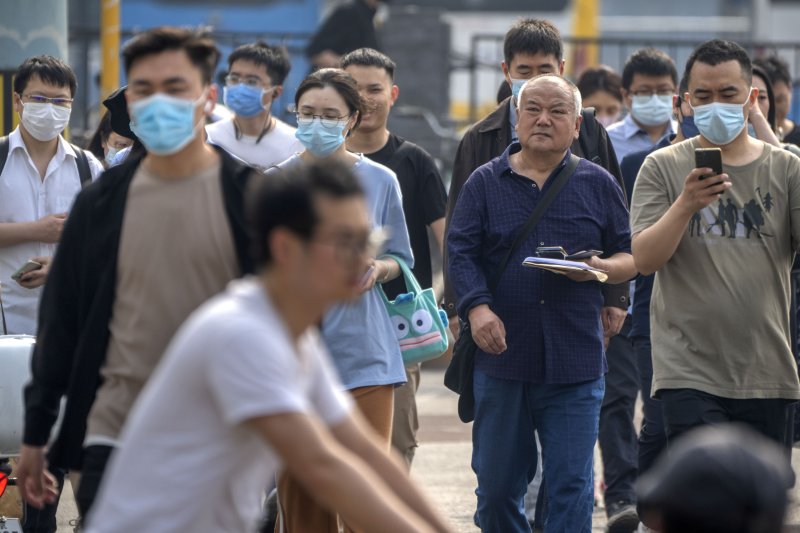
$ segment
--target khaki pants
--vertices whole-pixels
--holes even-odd
[[[407,383],[394,389],[394,411],[392,433],[392,445],[404,458],[410,469],[418,443],[416,437],[419,425],[416,400],[415,396],[419,386],[420,378],[420,365],[417,364],[406,368]]]
[[[278,498],[280,510],[280,518],[276,526],[276,533],[283,531],[287,533],[339,533],[339,519],[336,514],[321,507],[305,490],[298,482],[286,473],[281,473],[278,478]],[[394,392],[392,385],[357,388],[349,391],[353,397],[358,408],[369,423],[386,444],[386,451],[389,453],[391,438]],[[344,523],[344,533],[351,533],[354,531]]]

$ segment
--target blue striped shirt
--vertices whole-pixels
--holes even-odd
[[[542,270],[521,266],[525,257],[534,255],[537,246],[562,246],[569,252],[593,249],[604,250],[607,257],[620,252],[630,252],[630,230],[628,213],[621,188],[606,170],[586,160],[581,160],[573,176],[556,197],[535,228],[510,260],[493,295],[487,287],[487,281],[497,269],[537,203],[552,183],[552,173],[542,190],[531,180],[514,172],[509,165],[509,155],[521,150],[520,143],[512,143],[503,154],[475,170],[463,187],[453,214],[447,238],[450,278],[458,296],[458,312],[465,319],[470,308],[487,303],[504,323],[508,350],[499,356],[477,351],[475,367],[495,378],[549,384],[576,383],[598,378],[606,372],[600,315],[603,299],[600,282],[575,282],[566,277]],[[568,153],[554,172],[567,164]]]

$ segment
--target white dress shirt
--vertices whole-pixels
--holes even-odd
[[[76,162],[76,154],[71,145],[60,136],[56,153],[49,163],[43,181],[30,156],[18,127],[9,136],[9,148],[8,157],[0,175],[0,223],[31,222],[46,216],[69,212],[75,197],[82,188]],[[0,248],[0,282],[4,311],[9,334],[36,334],[38,307],[41,288],[29,289],[23,287],[9,277],[32,257],[43,256],[54,256],[56,244],[37,242],[24,242]],[[97,178],[104,170],[100,162],[90,153],[86,152],[93,179]]]

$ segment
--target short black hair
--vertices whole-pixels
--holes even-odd
[[[184,50],[191,63],[201,71],[203,83],[207,85],[212,83],[213,76],[219,61],[220,53],[212,38],[204,31],[164,26],[151,29],[138,34],[125,44],[122,53],[126,75],[129,73],[134,63],[141,58],[171,50]]]
[[[776,55],[772,55],[767,57],[757,59],[753,61],[754,65],[761,67],[769,77],[772,84],[783,82],[791,88],[792,82],[788,64],[783,59]]]
[[[353,65],[360,66],[376,67],[384,69],[393,81],[396,67],[395,62],[391,60],[388,56],[372,48],[359,48],[343,56],[340,61],[340,68],[345,69],[349,66]]]
[[[246,44],[238,47],[228,56],[228,70],[230,70],[234,62],[240,60],[249,61],[265,68],[273,86],[282,85],[291,69],[291,65],[286,47],[280,46],[272,46],[259,40],[258,42]]]
[[[265,175],[258,173],[253,176],[248,187],[246,211],[252,256],[258,268],[268,267],[272,261],[269,239],[271,234],[276,228],[283,227],[308,240],[313,236],[319,220],[315,205],[315,199],[320,196],[342,199],[356,196],[363,197],[364,192],[357,178],[348,165],[334,161],[320,161],[304,162],[284,168],[273,168]]]
[[[678,85],[678,73],[673,59],[663,51],[653,48],[648,47],[635,51],[627,60],[624,66],[622,76],[622,86],[625,90],[629,90],[635,74],[658,77],[668,75],[671,77],[674,85]]]
[[[621,82],[621,78],[619,74],[610,67],[602,65],[596,68],[588,68],[583,71],[576,84],[584,100],[596,93],[602,91],[607,92],[612,95],[621,102],[622,101]]]
[[[74,97],[77,89],[77,82],[76,77],[72,69],[63,61],[51,55],[40,55],[28,58],[18,67],[14,77],[13,87],[14,91],[20,95],[23,94],[31,77],[36,76],[43,82],[49,85],[60,87],[69,86],[71,97]]]
[[[519,53],[532,54],[541,53],[555,56],[559,62],[563,57],[563,49],[560,32],[551,22],[542,19],[524,18],[515,23],[506,33],[504,41],[504,60],[509,67],[515,55]]]
[[[775,103],[774,89],[770,78],[766,70],[754,64],[752,68],[753,75],[761,78],[764,82],[766,90],[769,107],[768,114],[766,118],[773,132],[777,132],[777,127]],[[759,105],[757,101],[755,105]]]
[[[358,91],[357,84],[350,74],[339,68],[322,68],[311,73],[302,81],[295,94],[295,107],[299,106],[300,99],[304,93],[311,89],[321,89],[325,87],[332,87],[342,98],[348,107],[350,114],[358,113],[356,121],[352,129],[355,130],[360,123],[365,108],[365,104]]]
[[[734,60],[740,63],[743,78],[749,86],[752,84],[752,64],[746,50],[738,44],[728,40],[715,39],[704,42],[700,45],[692,52],[687,61],[684,73],[688,85],[690,81],[691,69],[697,61],[708,65],[715,66],[725,62]]]

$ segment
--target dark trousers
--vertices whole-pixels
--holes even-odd
[[[85,447],[80,481],[77,492],[75,496],[80,515],[85,519],[88,515],[94,503],[107,466],[108,461],[114,449],[113,447],[102,445],[95,445]]]
[[[661,401],[651,397],[651,390],[653,374],[651,345],[649,337],[637,336],[632,340],[637,357],[643,402],[643,422],[638,441],[639,454],[638,459],[638,468],[640,476],[649,470],[666,447],[666,438]]]
[[[734,422],[743,423],[783,446],[787,444],[792,425],[789,419],[793,401],[784,399],[733,399],[716,396],[699,390],[685,388],[683,389],[666,389],[659,391],[663,410],[666,435],[670,446],[679,436],[700,425]]]
[[[56,516],[58,505],[63,487],[66,471],[58,468],[50,468],[49,471],[56,479],[58,483],[58,494],[55,502],[51,504],[47,504],[41,509],[36,508],[28,504],[24,504],[22,529],[26,533],[55,533],[57,530],[57,521]]]
[[[609,369],[606,375],[606,389],[600,413],[599,428],[599,443],[604,466],[605,498],[607,503],[622,501],[635,502],[635,492],[634,487],[638,471],[638,442],[633,420],[636,400],[640,386],[636,353],[629,335],[631,327],[631,318],[629,314],[620,333],[611,338],[606,354]]]

